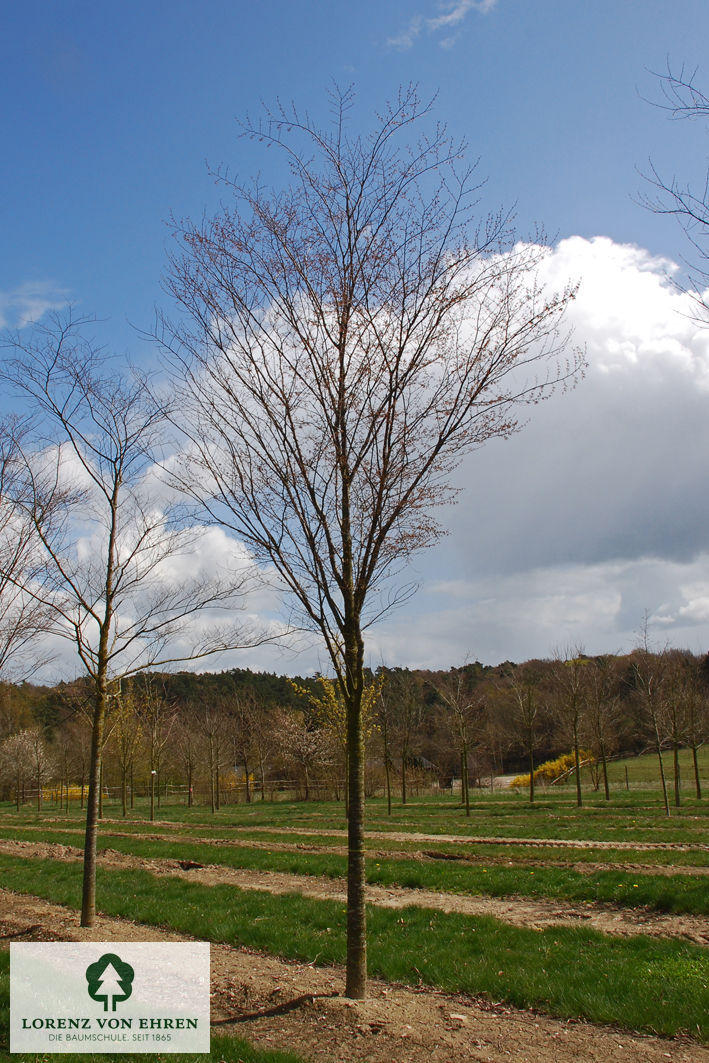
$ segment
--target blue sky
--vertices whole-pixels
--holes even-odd
[[[485,208],[516,205],[518,230],[523,237],[541,224],[556,243],[551,273],[582,278],[582,294],[572,323],[589,352],[590,374],[565,407],[550,402],[521,436],[464,465],[459,477],[467,492],[450,518],[451,537],[415,570],[423,588],[413,603],[374,633],[369,653],[395,663],[447,666],[470,654],[489,661],[543,654],[574,640],[593,652],[629,648],[644,609],[650,610],[656,636],[700,651],[709,643],[709,517],[705,501],[708,330],[689,329],[681,299],[664,280],[668,262],[680,263],[687,249],[679,228],[636,204],[649,156],[663,174],[702,178],[709,153],[708,133],[698,125],[674,122],[646,101],[660,96],[652,70],[699,65],[699,82],[709,89],[707,0],[571,3],[566,0],[383,0],[352,5],[312,0],[118,2],[27,2],[4,6],[0,176],[0,324],[12,327],[67,299],[104,320],[102,339],[144,361],[153,354],[132,328],[150,329],[154,305],[167,306],[160,284],[169,237],[169,214],[197,216],[217,208],[220,192],[207,171],[207,163],[278,184],[284,176],[279,159],[238,136],[237,119],[280,96],[327,120],[326,90],[333,80],[358,90],[352,126],[367,129],[372,113],[404,83],[418,81],[423,96],[438,94],[436,112],[480,159]],[[317,648],[294,663],[261,656],[254,663],[275,669],[318,666]],[[414,637],[426,615],[426,639]]]

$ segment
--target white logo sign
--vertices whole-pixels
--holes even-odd
[[[210,1049],[210,968],[208,943],[10,943],[10,1051],[14,1053],[108,1052],[145,1053],[208,1053]]]

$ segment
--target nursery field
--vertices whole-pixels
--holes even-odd
[[[217,1060],[434,1061],[526,1059],[558,1063],[569,1060],[709,1060],[709,807],[685,794],[667,818],[657,789],[640,789],[636,780],[632,788],[615,790],[609,803],[590,792],[579,810],[567,791],[542,793],[531,807],[523,794],[497,792],[476,794],[469,818],[452,797],[414,799],[405,806],[374,800],[368,805],[368,866],[371,999],[357,1004],[340,997],[343,986],[346,837],[342,804],[267,802],[224,806],[217,812],[164,802],[151,823],[140,803],[124,818],[108,803],[99,835],[98,925],[89,932],[78,928],[82,833],[82,809],[0,807],[0,940],[168,938],[193,937],[213,942],[213,1058]],[[7,1052],[7,952],[0,951],[0,1053]]]

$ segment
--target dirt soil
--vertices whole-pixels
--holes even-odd
[[[706,917],[660,913],[641,908],[624,908],[592,903],[575,904],[559,901],[513,897],[498,898],[461,895],[395,887],[367,886],[367,902],[373,905],[390,908],[421,907],[476,916],[489,915],[514,925],[533,927],[585,924],[603,932],[616,935],[644,934],[654,936],[683,938],[702,945],[709,945],[709,921]],[[145,859],[107,849],[98,854],[99,863],[104,866],[140,868],[161,875],[174,875],[208,885],[229,884],[242,889],[263,890],[276,894],[297,892],[310,897],[343,902],[347,899],[344,880],[313,876],[230,868],[223,865],[202,865],[196,862],[154,858]],[[83,857],[80,849],[55,843],[32,842],[3,839],[0,843],[0,852],[51,859],[78,861]]]
[[[344,979],[343,970],[287,962],[247,950],[212,944],[212,1028],[240,1035],[258,1047],[292,1051],[314,1063],[554,1063],[709,1063],[709,1050],[687,1041],[640,1036],[620,1030],[577,1022],[564,1022],[471,998],[377,982],[370,983],[370,999],[356,1003],[340,996]],[[182,940],[181,936],[122,920],[98,917],[93,928],[80,929],[76,912],[45,901],[0,889],[0,938],[5,940],[133,941]]]

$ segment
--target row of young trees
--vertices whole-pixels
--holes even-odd
[[[5,421],[0,432],[10,463],[0,518],[11,542],[16,528],[28,528],[33,544],[5,581],[8,594],[18,590],[22,606],[39,608],[41,625],[72,641],[93,689],[92,732],[84,862],[83,925],[94,919],[96,833],[106,718],[118,684],[143,669],[254,641],[266,635],[199,622],[200,637],[187,646],[185,620],[207,608],[239,601],[250,562],[294,603],[294,622],[318,634],[329,658],[346,720],[348,810],[347,994],[361,998],[366,984],[364,837],[365,630],[412,589],[393,580],[415,552],[434,543],[442,532],[434,510],[453,495],[449,478],[465,454],[494,438],[506,438],[520,426],[519,409],[574,381],[583,360],[558,330],[573,290],[550,291],[537,277],[547,250],[540,236],[519,240],[505,211],[475,217],[480,185],[461,145],[454,142],[410,86],[379,114],[368,137],[347,132],[352,93],[334,93],[332,127],[323,129],[294,110],[269,112],[244,132],[281,151],[290,168],[290,185],[278,191],[222,177],[231,201],[210,220],[178,222],[166,285],[178,309],[176,318],[160,317],[154,333],[170,365],[170,384],[161,390],[139,373],[115,372],[83,322],[70,319],[15,337],[1,375],[29,409],[27,422]],[[233,538],[230,570],[218,581],[172,562],[192,548],[205,524],[217,525]],[[166,424],[173,430],[172,454],[164,452]]]
[[[248,580],[246,558],[270,573],[295,604],[299,624],[318,633],[329,657],[346,726],[348,814],[347,995],[366,995],[364,800],[368,684],[365,666],[365,629],[411,590],[391,582],[415,551],[435,543],[441,532],[434,510],[452,497],[451,474],[467,452],[519,429],[519,407],[540,401],[558,384],[574,383],[583,362],[559,331],[573,288],[551,293],[537,279],[547,249],[539,238],[519,240],[505,211],[475,218],[480,186],[461,146],[427,120],[429,110],[410,87],[379,115],[369,137],[347,134],[351,93],[335,94],[333,126],[324,130],[295,111],[278,109],[244,131],[283,152],[292,172],[290,186],[280,192],[223,178],[232,203],[201,223],[177,222],[167,286],[179,309],[177,320],[160,319],[156,336],[172,363],[168,401],[141,375],[114,371],[98,345],[85,337],[86,321],[67,320],[10,341],[14,354],[3,367],[3,379],[27,405],[28,420],[7,419],[0,426],[0,664],[18,663],[35,632],[48,630],[72,642],[93,692],[81,923],[92,925],[95,909],[95,853],[107,716],[123,682],[142,670],[256,641],[269,635],[203,623],[195,640],[187,639],[185,621],[208,607],[238,603]],[[173,560],[193,548],[204,522],[218,525],[237,538],[230,570],[216,581],[196,564],[185,581]],[[440,697],[450,707],[461,748],[467,751],[468,711],[463,693],[452,688]],[[184,443],[165,461],[164,426],[178,430]],[[200,510],[197,523],[179,500],[188,497]],[[154,474],[168,470],[169,489]],[[693,200],[679,199],[691,216]],[[468,756],[463,754],[466,793]]]
[[[582,805],[581,768],[587,766],[595,788],[610,798],[608,762],[619,753],[655,752],[667,813],[671,805],[664,759],[671,753],[674,804],[681,804],[680,749],[692,752],[692,792],[702,798],[698,751],[709,735],[709,671],[706,661],[679,650],[653,652],[642,646],[627,656],[590,658],[579,652],[492,669],[476,663],[438,673],[381,668],[367,679],[364,720],[366,740],[365,786],[369,793],[385,793],[390,811],[394,800],[405,804],[413,787],[460,788],[461,805],[470,816],[471,790],[504,773],[527,769],[530,802],[535,800],[535,772],[541,760],[571,752],[578,805]],[[336,681],[324,678],[264,682],[265,676],[243,672],[189,677],[187,695],[180,676],[138,676],[111,694],[101,755],[101,791],[119,796],[124,816],[138,794],[149,797],[152,819],[165,792],[178,792],[189,807],[197,799],[216,811],[224,801],[264,799],[284,790],[307,799],[314,794],[347,800],[346,712]],[[42,705],[41,694],[25,693],[23,708],[13,719],[5,712],[6,735],[0,745],[0,779],[6,796],[39,801],[51,783],[56,801],[83,800],[89,765],[91,715],[85,683],[74,683],[53,694],[51,718],[42,727],[35,722]]]

